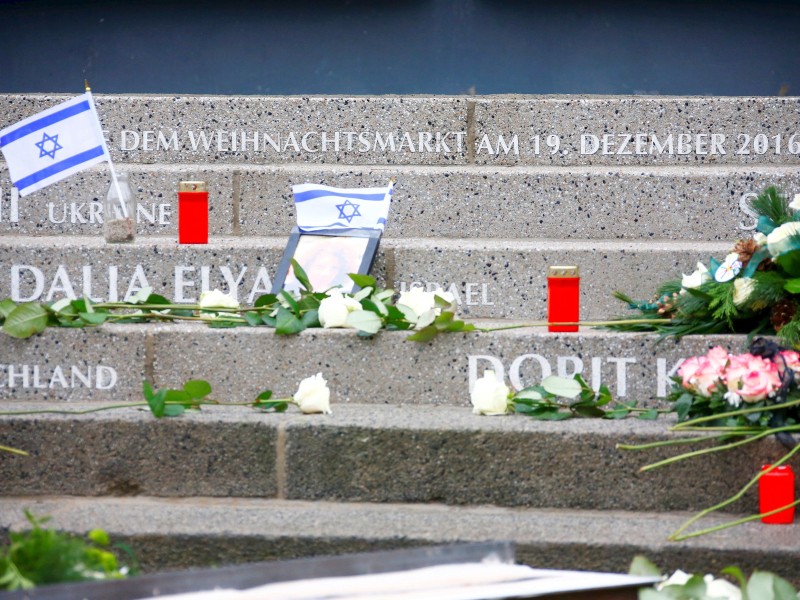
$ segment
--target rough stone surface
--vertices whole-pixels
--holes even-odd
[[[642,466],[680,453],[674,449],[635,452],[616,449],[617,444],[641,444],[675,438],[665,421],[643,421],[632,418],[620,421],[576,420],[555,423],[537,421],[523,416],[483,417],[471,414],[470,408],[333,404],[333,415],[301,415],[294,407],[286,414],[264,414],[247,407],[206,407],[200,412],[158,422],[144,409],[127,408],[85,415],[38,414],[0,416],[0,432],[4,444],[30,452],[30,457],[0,454],[3,495],[118,495],[272,497],[300,500],[421,503],[436,502],[454,505],[487,505],[596,510],[696,511],[720,502],[741,488],[761,467],[786,453],[778,443],[770,439],[751,447],[716,453],[645,473],[638,472]],[[728,510],[753,512],[758,502],[754,490]],[[52,452],[53,448],[80,448],[70,453]],[[43,403],[32,403],[19,408],[43,408]]]
[[[27,339],[15,339],[3,333],[0,345],[0,401],[14,403],[25,400],[46,400],[58,403],[85,400],[112,402],[121,398],[128,399],[141,393],[141,384],[146,375],[146,330],[131,328],[89,328],[79,331],[51,327],[46,334]]]
[[[800,99],[795,97],[778,98],[746,97],[669,97],[647,96],[625,97],[580,96],[524,97],[497,96],[475,99],[476,141],[480,144],[486,134],[496,154],[476,152],[477,164],[543,164],[548,165],[597,164],[760,164],[771,163],[798,164],[800,156],[788,152],[789,139],[800,130]],[[581,153],[581,137],[584,133],[599,136],[610,135],[614,143],[604,155],[602,146],[595,154]],[[508,145],[514,132],[519,134],[519,154],[498,152],[498,136],[503,134]],[[655,135],[662,146],[670,133],[674,136],[674,153],[650,151],[652,141],[649,136]],[[685,154],[679,154],[677,135],[691,135],[692,149]],[[725,135],[722,147],[725,153],[712,153],[711,134]],[[637,154],[635,136],[623,147],[625,135],[644,134]],[[551,152],[556,146],[546,144],[549,135],[560,136],[558,152]],[[753,147],[756,135],[763,135],[766,146],[759,146],[760,153]],[[781,134],[782,148],[778,155],[773,137]],[[540,135],[540,152],[536,155],[533,137]],[[706,134],[700,141],[700,152],[697,151],[697,134]]]
[[[754,522],[682,543],[667,542],[665,537],[683,522],[688,514],[609,511],[540,510],[427,505],[308,502],[247,499],[175,499],[135,498],[81,499],[50,497],[0,499],[0,526],[24,527],[22,508],[54,515],[53,523],[60,528],[82,534],[94,527],[106,528],[113,540],[125,540],[133,546],[145,571],[229,564],[459,542],[507,540],[515,542],[517,560],[532,567],[626,572],[634,555],[645,554],[665,572],[681,569],[691,572],[718,574],[730,564],[744,565],[745,572],[757,569],[774,572],[798,584],[797,526],[766,527]],[[720,524],[720,519],[712,516],[705,523]]]
[[[111,183],[111,177],[107,165],[102,164],[72,176],[17,201],[15,218],[12,222],[11,185],[6,168],[0,169],[0,234],[55,235],[94,235],[103,238],[102,218],[104,201]],[[233,231],[232,196],[234,170],[194,165],[121,165],[116,165],[117,172],[129,174],[129,186],[138,204],[136,236],[169,235],[176,240],[179,215],[177,193],[179,180],[206,180],[209,188],[209,236],[231,235]]]
[[[628,312],[626,307],[611,296],[618,289],[636,298],[649,300],[663,281],[694,271],[697,260],[707,262],[709,255],[724,256],[732,246],[722,242],[696,242],[689,244],[675,242],[510,240],[488,239],[470,240],[408,238],[382,240],[372,271],[380,285],[400,291],[415,283],[452,288],[462,315],[472,318],[513,318],[538,321],[546,318],[548,265],[575,264],[581,268],[581,319],[602,320]],[[97,300],[125,299],[146,285],[175,302],[195,302],[203,288],[235,289],[241,303],[248,304],[270,290],[287,238],[220,238],[207,245],[178,245],[175,239],[157,237],[141,238],[131,244],[106,244],[101,237],[71,237],[55,248],[49,237],[0,236],[0,296],[23,300],[49,300],[86,294]],[[109,284],[116,276],[116,286]]]
[[[22,457],[5,453],[0,457],[0,477],[3,495],[27,495],[58,494],[92,496],[129,496],[141,494],[159,496],[275,496],[277,488],[275,469],[276,457],[276,429],[269,423],[243,414],[234,420],[223,414],[213,418],[192,414],[188,418],[155,420],[146,407],[118,409],[81,415],[44,414],[0,417],[0,435],[5,445],[27,451],[31,456]],[[34,405],[13,404],[15,410],[33,409]],[[35,406],[41,409],[48,408],[40,403]]]

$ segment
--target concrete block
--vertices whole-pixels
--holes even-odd
[[[24,198],[20,198],[12,188],[7,169],[0,167],[0,236],[5,234],[46,236],[87,235],[103,238],[103,204],[112,178],[107,165],[102,164],[72,176]],[[178,213],[177,191],[179,180],[203,180],[209,184],[209,235],[220,236],[233,234],[233,210],[232,195],[234,170],[194,165],[148,165],[118,164],[117,171],[128,173],[131,190],[137,202],[137,236],[163,235],[177,239]]]
[[[582,278],[581,317],[585,320],[605,319],[627,312],[627,308],[610,295],[618,289],[648,300],[663,281],[694,271],[697,260],[707,263],[709,256],[723,257],[731,248],[731,243],[714,242],[696,243],[615,241],[535,241],[488,239],[467,241],[441,238],[384,238],[371,271],[380,284],[401,291],[415,284],[439,286],[454,292],[461,313],[471,318],[512,318],[536,321],[546,319],[546,267],[558,264],[578,264]],[[86,295],[96,300],[123,300],[145,286],[177,302],[195,302],[203,289],[235,290],[242,304],[250,304],[263,293],[269,293],[287,238],[218,238],[208,245],[179,245],[175,239],[158,237],[138,239],[134,244],[106,244],[101,237],[71,237],[54,247],[49,237],[1,236],[0,241],[0,297],[11,297],[17,301],[48,300]]]
[[[30,495],[55,494],[89,496],[128,496],[141,494],[159,496],[274,496],[277,490],[275,467],[276,429],[257,415],[243,414],[230,419],[231,409],[218,416],[206,414],[212,407],[199,414],[188,414],[180,418],[156,420],[147,408],[139,407],[80,415],[43,414],[24,417],[0,417],[0,434],[3,444],[29,452],[30,456],[24,457],[4,453],[0,458],[0,477],[3,495]],[[12,404],[15,409],[46,407],[40,404]]]
[[[146,376],[146,328],[115,327],[110,329],[90,328],[79,330],[52,328],[42,335],[20,340],[1,333],[0,352],[0,401],[12,408],[18,401],[41,400],[52,401],[55,406],[80,400],[95,400],[109,403],[141,395],[142,383]]]

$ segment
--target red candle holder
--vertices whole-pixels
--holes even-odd
[[[768,473],[763,474],[759,479],[759,512],[763,513],[771,511],[795,502],[795,477],[790,465],[781,465],[776,467]],[[793,507],[761,519],[763,523],[772,524],[791,524],[794,520],[794,507]],[[761,467],[763,472],[772,466],[768,464]]]
[[[180,244],[208,244],[208,194],[206,181],[180,181],[178,189],[178,236]]]
[[[548,268],[548,323],[575,323],[580,320],[579,309],[580,282],[578,266],[553,266]],[[580,329],[577,325],[548,325],[548,332],[576,332]]]

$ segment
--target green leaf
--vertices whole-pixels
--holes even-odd
[[[417,322],[418,317],[415,312],[411,308],[406,306],[402,304],[397,304],[394,308],[402,313],[404,319],[413,324]]]
[[[154,394],[150,388],[150,396],[145,391],[145,397],[152,414],[157,418],[163,417],[165,412],[165,399],[167,390],[160,390]],[[145,386],[149,387],[149,383],[145,382]]]
[[[661,572],[652,562],[642,555],[638,555],[633,558],[628,574],[638,576],[661,576]]]
[[[557,421],[569,419],[572,415],[570,413],[561,411],[557,408],[553,407],[545,407],[538,409],[536,409],[530,413],[530,416],[538,420]]]
[[[556,396],[572,399],[579,395],[581,391],[580,383],[572,379],[550,375],[541,382],[542,386],[547,392]]]
[[[513,400],[527,399],[534,400],[539,400],[543,399],[542,394],[532,387],[526,387],[515,394]]]
[[[311,327],[320,327],[321,325],[319,319],[319,313],[317,309],[312,309],[303,314],[301,321],[306,328]]]
[[[161,295],[151,293],[146,299],[145,303],[148,304],[161,305],[165,305],[173,303],[165,297]]]
[[[266,390],[262,392],[256,397],[256,401],[263,400],[269,400],[272,396],[272,391],[270,390]]]
[[[734,566],[730,566],[725,568],[720,571],[724,574],[731,575],[736,579],[738,584],[741,589],[746,589],[747,582],[745,577],[743,573],[739,567]]]
[[[16,308],[17,304],[9,298],[0,301],[0,315],[3,319],[7,318],[12,311]]]
[[[305,271],[293,257],[290,262],[291,262],[292,269],[296,278],[303,288],[310,292],[314,291],[309,279]]]
[[[596,418],[600,418],[604,417],[606,413],[601,409],[595,406],[579,403],[570,407],[575,413],[583,417]]]
[[[254,408],[256,408],[267,411],[272,410],[275,412],[283,412],[287,410],[288,406],[288,401],[277,400],[276,401],[254,402]]]
[[[419,330],[412,334],[407,337],[406,340],[418,342],[427,342],[434,338],[439,332],[437,328],[432,325],[431,325]]]
[[[383,317],[387,317],[389,315],[389,311],[386,306],[381,302],[375,302],[368,298],[361,301],[361,304],[363,308]]]
[[[650,409],[645,411],[638,414],[638,418],[641,420],[656,420],[659,415],[659,411],[656,409]]]
[[[242,315],[246,322],[251,326],[258,326],[263,325],[262,316],[259,312],[252,311],[248,311]]]
[[[626,418],[630,414],[630,410],[624,407],[620,407],[609,411],[605,411],[604,418],[614,420]]]
[[[93,542],[101,546],[108,546],[110,543],[110,539],[107,532],[101,529],[92,529],[86,536]]]
[[[800,294],[800,278],[792,278],[794,279],[789,279],[785,281],[784,289],[790,293],[795,294]]]
[[[169,389],[164,389],[165,394],[164,398],[166,403],[170,403],[191,404],[192,400],[191,396],[187,392],[183,390]]]
[[[772,573],[756,571],[751,576],[746,589],[748,597],[753,600],[797,600],[797,592],[789,582]]]
[[[292,312],[281,306],[278,310],[276,321],[275,333],[281,335],[291,335],[296,334],[302,331],[306,328],[302,321],[295,316]]]
[[[357,310],[349,313],[346,320],[346,324],[349,326],[369,334],[377,333],[382,328],[382,321],[380,317],[373,312],[365,310]]]
[[[92,325],[99,325],[105,322],[109,316],[108,313],[88,312],[81,312],[78,316],[85,322]]]
[[[274,305],[277,301],[277,296],[273,294],[265,294],[258,297],[254,303],[254,307],[257,308],[265,307]]]
[[[211,386],[207,381],[198,379],[196,380],[188,380],[183,386],[183,390],[188,394],[190,398],[196,399],[200,399],[204,398],[210,394],[212,390]]]
[[[351,273],[353,274],[347,274],[350,278],[359,288],[364,289],[370,287],[374,289],[376,288],[376,282],[374,277],[368,275]]]
[[[299,313],[301,309],[297,301],[293,296],[293,295],[285,290],[281,290],[280,295],[289,305],[295,314]],[[286,308],[282,306],[282,308]]]
[[[164,408],[163,417],[176,417],[184,414],[186,409],[184,405],[180,404],[166,404]]]
[[[16,338],[27,338],[44,331],[47,326],[48,320],[48,313],[46,309],[40,305],[34,302],[19,304],[12,310],[6,318],[3,324],[2,329],[9,335]]]
[[[261,319],[265,325],[274,328],[277,326],[277,321],[276,317],[273,317],[267,314],[262,314]]]

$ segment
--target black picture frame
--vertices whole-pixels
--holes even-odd
[[[296,291],[302,289],[291,269],[292,257],[303,267],[315,291],[322,292],[338,285],[343,292],[350,293],[358,290],[358,286],[348,277],[349,273],[369,274],[376,255],[382,230],[376,229],[351,229],[319,230],[305,233],[295,226],[292,230],[273,282],[272,294],[278,294],[281,290]]]

